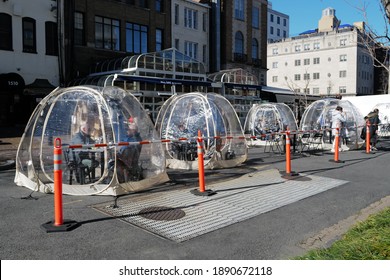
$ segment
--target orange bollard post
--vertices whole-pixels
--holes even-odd
[[[290,151],[291,147],[290,142],[290,135],[289,137],[290,132],[288,130],[286,133],[286,165],[286,172],[287,174],[291,174],[291,156]]]
[[[198,132],[198,138],[197,140],[198,144],[197,148],[198,158],[198,165],[199,183],[199,191],[203,193],[204,191],[205,193],[205,181],[204,176],[205,178],[204,171],[204,166],[203,147],[203,141],[200,129]]]
[[[191,190],[191,194],[192,193],[199,196],[209,196],[217,193],[213,191],[205,189],[205,176],[204,169],[203,142],[202,134],[200,130],[198,130],[198,136],[197,141],[198,145],[197,147],[198,159],[199,189]]]
[[[80,225],[80,224],[74,221],[70,220],[64,220],[63,217],[62,192],[62,167],[61,169],[62,161],[62,146],[60,138],[56,138],[54,142],[54,161],[53,159],[54,167],[54,211],[55,217],[54,222],[52,221],[41,225],[43,229],[47,232],[58,232],[69,231],[74,229]]]
[[[336,133],[334,141],[335,141],[334,146],[335,146],[334,159],[329,161],[339,163],[343,163],[344,161],[339,160],[339,140],[340,142],[339,135],[339,128],[336,128]]]
[[[286,143],[285,147],[286,157],[286,171],[284,172],[280,172],[283,174],[282,177],[283,178],[287,179],[291,179],[299,175],[299,174],[293,171],[291,171],[291,151],[290,134],[290,130],[286,131]]]
[[[61,141],[60,137],[55,139],[54,152],[54,201],[55,223],[54,221],[55,226],[59,226],[63,224],[63,219],[62,196],[62,167],[61,169],[62,161],[62,150]]]
[[[366,125],[366,153],[369,154],[370,154],[371,147],[370,146],[370,124],[369,120],[367,120]]]

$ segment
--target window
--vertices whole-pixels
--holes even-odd
[[[11,50],[13,49],[12,42],[12,16],[4,13],[0,13],[0,49],[3,50]]]
[[[139,0],[139,6],[143,8],[148,8],[148,5],[147,0]]]
[[[163,48],[163,30],[161,29],[156,29],[156,51],[161,51]]]
[[[34,53],[36,53],[36,22],[34,19],[30,18],[23,18],[22,22],[23,30],[23,52]]]
[[[74,44],[77,45],[85,45],[85,41],[84,24],[84,14],[80,12],[75,12],[74,15]]]
[[[278,76],[273,76],[272,78],[272,82],[276,83],[277,81],[278,83]]]
[[[306,88],[302,91],[306,94],[310,94],[310,89],[308,88]]]
[[[253,38],[255,39],[252,39],[252,59],[258,59],[259,47],[259,45],[257,39]]]
[[[320,73],[313,73],[313,79],[316,79],[314,80],[319,79],[320,79]]]
[[[187,8],[185,8],[184,13],[185,13],[184,15],[185,27],[193,29],[198,29],[198,21],[197,16],[198,18],[198,12],[195,10]]]
[[[340,46],[346,46],[347,39],[340,39]]]
[[[278,48],[273,48],[272,51],[273,55],[277,55],[278,53]]]
[[[175,48],[178,50],[180,50],[179,45],[179,39],[175,39]]]
[[[120,50],[120,25],[119,20],[112,19],[99,16],[95,16],[95,47],[98,48],[113,50],[117,51]]]
[[[301,60],[297,59],[299,60],[295,60],[295,66],[300,66],[301,64]]]
[[[281,17],[277,16],[277,24],[280,24],[280,18]]]
[[[157,12],[163,12],[163,1],[161,0],[155,0],[155,8]]]
[[[313,64],[320,64],[320,59],[318,56],[317,58],[313,58]]]
[[[239,30],[235,35],[235,53],[244,54],[244,39],[243,35]]]
[[[258,29],[259,29],[259,9],[258,7],[254,7],[252,10],[252,27]]]
[[[300,52],[301,50],[301,46],[300,45],[296,45],[295,48],[295,49],[296,52]]]
[[[295,82],[296,81],[301,80],[301,75],[299,74],[295,74],[294,77]]]
[[[274,22],[274,15],[272,13],[270,16],[270,21],[273,22]]]
[[[318,87],[315,88],[314,87],[312,92],[313,94],[317,94],[317,96],[320,92]]]
[[[45,22],[45,35],[46,51],[46,55],[58,55],[58,38],[57,23],[53,22]]]
[[[304,50],[310,50],[310,44],[304,44]]]
[[[347,55],[343,54],[345,55],[340,55],[340,62],[343,62],[347,61]]]
[[[303,79],[306,80],[310,80],[310,74],[308,73],[306,73],[303,75]]]
[[[346,93],[346,86],[340,86],[339,88],[339,92],[340,94],[345,93]]]
[[[339,77],[341,78],[345,78],[347,75],[347,71],[345,70],[341,70],[339,73]]]
[[[273,62],[272,64],[272,68],[278,68],[278,62]]]
[[[177,26],[179,23],[179,5],[177,4],[175,4],[174,15],[174,22]]]
[[[286,38],[287,37],[287,33],[284,29],[283,34],[283,38]]]
[[[314,43],[313,44],[313,49],[320,49],[320,43],[318,42]]]
[[[287,19],[284,18],[283,21],[283,26],[287,26]]]
[[[234,14],[235,18],[240,20],[244,20],[244,14],[245,0],[235,0],[234,3]]]
[[[207,63],[207,45],[203,45],[202,56],[202,61],[203,63]]]
[[[146,53],[148,50],[148,27],[143,25],[136,24],[127,22],[126,25],[126,52],[136,53],[137,54],[142,53]]]
[[[277,36],[280,36],[281,32],[280,34],[280,29],[278,27],[277,32]]]
[[[205,33],[207,30],[208,25],[207,22],[207,14],[205,13],[203,13],[202,28]]]
[[[187,41],[185,41],[185,54],[190,57],[194,59],[197,59],[198,44],[193,42]]]
[[[308,58],[306,59],[304,59],[304,65],[310,65],[310,59]]]
[[[274,29],[272,25],[270,28],[270,34],[274,34]]]

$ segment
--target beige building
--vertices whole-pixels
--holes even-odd
[[[267,85],[269,86],[289,89],[298,92],[315,95],[328,96],[343,95],[341,96],[365,95],[374,93],[374,71],[373,60],[361,42],[364,29],[364,23],[341,24],[335,14],[335,10],[331,8],[326,8],[318,24],[318,29],[304,32],[298,36],[284,39],[278,42],[268,43],[267,54],[267,63],[269,70],[267,74]]]
[[[208,52],[209,44],[209,29],[210,7],[206,4],[201,4],[199,0],[172,0],[171,10],[172,18],[172,47],[175,47],[176,49],[192,58],[201,62],[205,65],[207,73],[209,69],[209,50]]]

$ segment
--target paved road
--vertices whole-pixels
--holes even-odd
[[[341,153],[342,164],[329,161],[334,156],[330,154],[305,156],[294,156],[292,162],[292,170],[301,173],[348,181],[343,185],[271,211],[180,243],[164,239],[132,225],[105,215],[90,206],[105,202],[113,202],[113,197],[89,196],[64,196],[64,218],[79,221],[82,225],[73,231],[61,233],[46,233],[40,226],[53,218],[53,195],[32,192],[24,187],[17,186],[13,183],[14,169],[0,171],[0,259],[136,259],[140,260],[173,259],[199,260],[216,259],[287,259],[304,253],[320,236],[329,242],[320,244],[322,246],[330,244],[346,229],[347,221],[353,221],[362,210],[384,198],[378,206],[387,206],[390,190],[387,180],[389,171],[388,164],[390,160],[390,142],[381,142],[383,149],[374,154],[366,154],[362,151],[350,151]],[[240,167],[232,169],[208,171],[206,175],[206,184],[210,187],[214,183],[233,179],[246,173],[275,168],[284,171],[285,167],[284,157],[273,153],[263,153],[262,149],[250,149],[249,160]],[[197,185],[195,172],[169,170],[170,185],[165,186],[164,192],[179,188],[191,189]],[[144,194],[133,194],[125,198],[141,196]],[[163,190],[155,189],[156,193]]]

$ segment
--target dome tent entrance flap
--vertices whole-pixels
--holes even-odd
[[[150,119],[139,102],[134,96],[122,89],[115,87],[104,87],[82,86],[59,89],[54,91],[40,102],[29,120],[19,146],[16,159],[16,168],[15,183],[29,188],[36,191],[47,192],[53,192],[53,139],[60,138],[63,145],[62,161],[63,179],[63,193],[74,195],[118,195],[147,188],[169,180],[165,170],[165,158],[161,143],[157,141],[146,145],[141,145],[141,140],[160,140]],[[82,144],[82,148],[69,150],[69,146]],[[125,142],[129,145],[116,145],[120,142]]]

